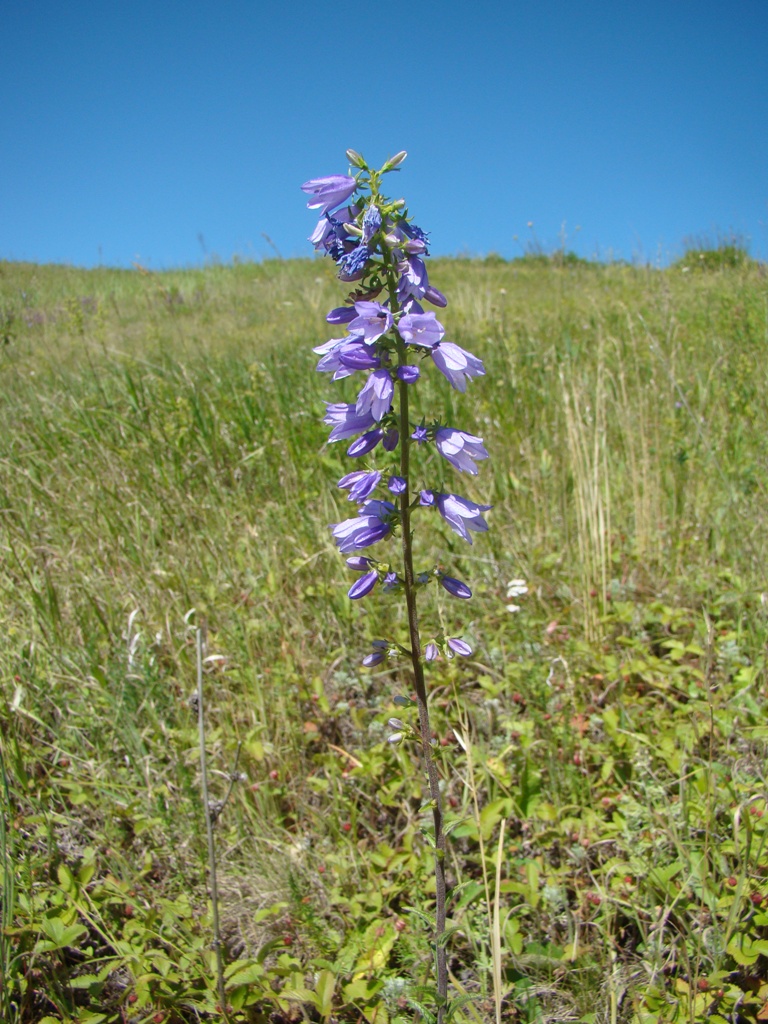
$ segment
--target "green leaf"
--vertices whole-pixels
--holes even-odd
[[[87,989],[102,982],[102,980],[97,974],[83,974],[69,979],[69,987],[77,989]]]
[[[254,963],[242,965],[239,961],[229,965],[225,974],[229,973],[227,980],[227,985],[233,987],[252,984],[263,979],[265,973],[265,969],[261,963]]]

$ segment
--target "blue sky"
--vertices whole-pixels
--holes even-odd
[[[217,259],[306,256],[315,219],[298,187],[312,176],[346,172],[345,149],[354,147],[376,165],[402,148],[410,154],[394,185],[431,239],[433,254],[518,255],[531,243],[550,250],[562,243],[584,256],[664,263],[682,253],[684,240],[740,234],[757,257],[768,258],[768,4],[763,0],[632,0],[441,0],[365,4],[248,0],[70,0],[6,0],[0,20],[4,51],[0,67],[0,258],[93,265],[187,266]]]

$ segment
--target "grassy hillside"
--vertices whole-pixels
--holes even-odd
[[[398,631],[399,609],[380,600],[348,601],[349,576],[327,527],[350,513],[335,483],[350,467],[341,446],[327,446],[322,404],[347,394],[316,371],[312,347],[329,339],[324,314],[346,294],[328,264],[306,260],[155,273],[0,263],[0,680],[2,905],[0,1018],[18,1022],[218,1019],[196,713],[196,629],[205,623],[206,744],[216,799],[233,790],[216,824],[225,955],[232,1020],[409,1021],[430,973],[428,934],[431,870],[416,752],[386,744],[393,697],[410,689],[394,668],[360,669],[372,639]],[[768,1002],[768,927],[765,650],[768,535],[768,279],[761,265],[692,259],[666,271],[531,258],[431,261],[430,278],[450,299],[442,320],[448,337],[482,357],[488,373],[462,396],[435,379],[419,387],[425,413],[483,437],[492,458],[468,484],[434,461],[424,468],[425,482],[493,505],[490,531],[469,547],[431,522],[418,532],[421,558],[441,561],[474,586],[471,603],[426,599],[425,621],[473,641],[473,659],[431,665],[430,679],[451,832],[450,962],[453,991],[474,997],[456,1012],[458,1021],[751,1021]],[[507,583],[515,578],[529,587],[510,612]]]

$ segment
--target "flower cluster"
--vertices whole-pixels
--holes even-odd
[[[489,529],[483,514],[490,508],[455,494],[424,488],[412,499],[406,446],[431,445],[457,471],[476,476],[478,462],[489,457],[482,438],[442,423],[411,423],[408,417],[409,391],[420,378],[425,361],[430,361],[457,391],[464,392],[469,382],[485,373],[482,361],[445,337],[445,330],[434,311],[424,309],[424,302],[443,309],[448,299],[430,283],[424,259],[428,254],[428,236],[409,219],[404,201],[385,199],[380,190],[382,176],[398,168],[407,154],[400,152],[377,171],[371,170],[360,155],[349,149],[346,156],[358,173],[311,179],[301,187],[309,197],[308,208],[320,210],[320,219],[310,238],[316,250],[326,254],[335,262],[340,280],[357,284],[344,305],[331,310],[325,319],[339,335],[316,347],[317,369],[335,381],[360,374],[365,377],[353,402],[328,402],[324,421],[330,428],[329,442],[348,441],[347,455],[362,462],[364,467],[345,474],[337,484],[357,506],[357,515],[331,525],[334,539],[349,568],[360,574],[349,590],[349,598],[358,601],[379,585],[386,592],[415,589],[436,579],[447,593],[462,600],[471,597],[469,586],[436,567],[416,575],[410,566],[409,527],[411,511],[434,508],[450,528],[471,545],[473,533]],[[404,539],[405,563],[400,574],[387,563],[356,553],[400,532]],[[440,635],[425,644],[423,660],[472,654],[470,645],[462,639]],[[382,639],[362,662],[370,667],[405,649]],[[371,459],[387,460],[389,454],[390,470],[373,466]],[[388,497],[375,496],[385,486]]]

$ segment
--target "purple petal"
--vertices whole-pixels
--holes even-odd
[[[447,640],[447,646],[455,653],[462,656],[468,656],[472,654],[472,649],[470,645],[464,641],[458,638],[452,638]]]
[[[353,600],[359,599],[365,596],[371,592],[378,581],[378,571],[372,570],[361,577],[349,588],[348,597]]]
[[[344,306],[335,308],[328,313],[326,317],[327,322],[333,324],[347,324],[357,316],[354,306]]]
[[[384,436],[383,447],[386,451],[391,452],[396,448],[399,440],[399,431],[395,428],[390,428]]]
[[[381,663],[385,658],[385,653],[380,651],[376,651],[368,654],[362,661],[362,665],[365,667],[372,667]]]
[[[349,446],[347,450],[347,455],[351,457],[359,457],[367,454],[375,448],[381,440],[383,435],[383,431],[380,427],[364,434]]]
[[[436,366],[454,388],[463,393],[466,389],[466,382],[485,374],[484,365],[480,359],[453,343],[444,341],[433,347],[430,353]]]
[[[312,197],[306,206],[311,209],[322,208],[323,212],[333,209],[350,197],[357,187],[357,183],[354,178],[344,175],[334,175],[308,180],[300,187],[304,192]]]
[[[411,365],[402,365],[397,368],[397,378],[407,383],[413,383],[419,379],[420,375],[420,370],[417,366]]]
[[[364,556],[352,556],[346,559],[346,565],[355,571],[368,571],[370,567],[372,560]]]
[[[469,599],[472,595],[470,588],[463,582],[449,576],[441,575],[439,579],[441,585],[450,595],[463,599]]]
[[[401,318],[397,326],[398,333],[406,344],[411,344],[428,348],[432,348],[439,344],[445,333],[443,326],[437,320],[433,312],[423,313],[407,314]]]

